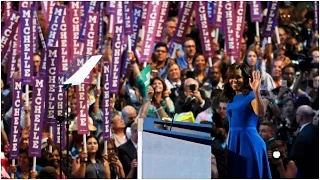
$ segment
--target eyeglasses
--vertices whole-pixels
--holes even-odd
[[[161,53],[159,52],[163,53],[167,53],[167,51],[165,50],[156,50],[157,53]]]

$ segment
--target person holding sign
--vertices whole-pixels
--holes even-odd
[[[83,178],[88,179],[110,179],[110,169],[107,155],[106,154],[103,158],[102,156],[99,152],[99,146],[98,139],[94,136],[88,136],[87,139],[87,152],[83,151],[81,151],[80,156],[80,158],[74,161],[73,160],[72,169],[73,177],[81,179]]]
[[[228,178],[234,179],[237,178],[271,178],[271,174],[268,161],[266,146],[259,134],[257,130],[257,125],[259,116],[264,116],[266,112],[266,107],[260,94],[261,75],[259,71],[253,71],[251,75],[248,65],[243,63],[239,64],[235,63],[228,68],[227,74],[227,78],[225,82],[223,94],[229,101],[226,111],[227,117],[230,123],[228,146]]]

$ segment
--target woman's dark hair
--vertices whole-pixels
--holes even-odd
[[[155,78],[151,79],[150,83],[151,87],[155,80],[158,80],[162,82],[163,86],[162,97],[163,95],[163,94],[167,89],[167,87],[165,81],[160,77],[153,77]]]
[[[196,61],[196,60],[199,56],[203,56],[205,60],[206,64],[208,61],[208,59],[202,54],[197,54],[193,57],[192,62],[193,66],[194,64]]]
[[[98,160],[102,162],[103,164],[103,158],[101,152],[100,154],[101,150],[100,149],[101,147],[99,143],[99,141],[97,137],[93,135],[89,135],[86,140],[88,141],[89,139],[93,138],[97,141],[98,147],[98,149],[95,155],[96,160]],[[90,163],[90,158],[88,158],[88,159]]]
[[[236,70],[240,70],[242,74],[243,82],[243,94],[248,95],[251,90],[252,92],[252,90],[249,84],[249,78],[251,78],[251,72],[249,66],[244,63],[235,63],[231,65],[230,65],[227,71],[226,76],[227,76],[224,83],[224,88],[223,93],[224,97],[228,99],[230,101],[232,101],[236,93],[232,88],[229,82],[229,79],[234,78]]]
[[[255,65],[255,67],[257,63],[258,65],[259,56],[258,52],[254,49],[253,48],[249,48],[246,53],[244,61],[245,65],[246,64],[250,67],[247,61],[249,51],[250,52],[251,51],[255,53],[257,57],[257,61]]]
[[[28,150],[29,149],[21,149],[20,147],[19,151],[19,155],[25,153],[27,156],[29,161],[29,165],[32,166],[33,162],[33,161],[32,157],[29,157]]]

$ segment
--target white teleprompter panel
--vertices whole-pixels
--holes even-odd
[[[142,175],[143,179],[201,179],[211,179],[211,146],[173,138],[155,134],[146,132],[143,132],[143,143],[142,156],[143,166]]]

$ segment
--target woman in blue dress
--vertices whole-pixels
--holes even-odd
[[[248,65],[241,63],[243,64],[233,64],[228,68],[226,81],[224,87],[224,95],[229,101],[227,108],[227,115],[230,125],[228,144],[228,158],[227,156],[228,174],[229,178],[233,179],[238,178],[252,178],[256,179],[267,178],[271,178],[271,174],[269,166],[267,152],[265,143],[259,135],[257,130],[258,116],[264,116],[266,112],[266,107],[260,94],[261,75],[259,71],[250,72]]]

